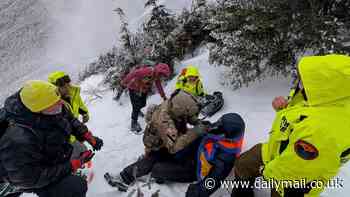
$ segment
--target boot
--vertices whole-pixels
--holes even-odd
[[[108,184],[113,187],[117,187],[119,191],[125,192],[127,191],[130,184],[129,184],[125,181],[124,180],[122,176],[120,175],[116,175],[114,176],[110,174],[108,173],[109,172],[105,173],[104,177]]]
[[[134,132],[139,133],[143,130],[142,129],[140,125],[137,120],[132,120],[131,123],[131,131]]]
[[[145,115],[141,110],[138,114],[139,117],[144,118],[145,116]]]

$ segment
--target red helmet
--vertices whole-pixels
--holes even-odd
[[[168,65],[163,63],[157,63],[159,64],[155,65],[155,72],[157,76],[161,76],[166,77],[168,78],[170,75],[170,69]]]

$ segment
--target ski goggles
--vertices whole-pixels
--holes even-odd
[[[55,85],[59,87],[62,87],[66,85],[64,84],[67,84],[71,82],[71,80],[69,76],[67,75],[64,76],[56,80]]]

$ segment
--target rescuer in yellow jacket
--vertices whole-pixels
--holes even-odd
[[[81,97],[80,92],[80,87],[71,84],[71,80],[69,76],[65,73],[61,71],[58,71],[51,73],[48,78],[48,81],[58,87],[62,98],[65,102],[66,107],[71,111],[76,118],[80,118],[79,117],[80,114],[84,123],[88,122],[89,118],[89,114],[88,110]]]
[[[181,74],[178,77],[176,84],[176,89],[180,89],[189,93],[195,96],[205,96],[205,94],[206,94],[204,90],[202,81],[200,77],[198,69],[195,67],[190,65],[182,70]]]
[[[330,180],[336,176],[342,164],[349,160],[350,150],[350,131],[350,57],[342,55],[327,55],[325,56],[312,56],[302,58],[298,66],[298,80],[291,99],[287,101],[282,97],[277,97],[273,102],[273,107],[277,110],[270,134],[269,140],[265,143],[256,145],[242,155],[235,165],[236,180],[248,180],[252,182],[256,177],[263,176],[265,180],[273,180],[274,187],[271,196],[319,196]],[[234,188],[231,196],[254,196],[252,189]],[[337,186],[333,180],[331,186]]]
[[[60,71],[56,71],[56,72],[51,73],[48,78],[48,81],[53,84],[57,86],[62,98],[66,107],[71,111],[75,118],[79,118],[79,114],[80,116],[81,114],[83,123],[85,123],[89,121],[89,114],[88,110],[81,97],[80,92],[80,87],[71,84],[71,80],[69,76],[64,72]],[[72,144],[76,140],[74,136],[71,136],[70,141]]]

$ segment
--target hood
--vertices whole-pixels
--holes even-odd
[[[350,57],[343,55],[328,55],[324,56],[314,56],[306,57],[302,58],[298,66],[300,76],[308,101],[307,101],[310,106],[320,105],[329,103],[333,103],[343,99],[350,98]]]
[[[30,110],[25,107],[20,98],[19,93],[20,92],[18,92],[7,98],[5,102],[4,109],[6,110],[6,114],[9,121],[13,121],[17,123],[22,124],[33,127],[41,127],[42,120],[46,118],[43,115],[36,113],[31,112]]]

